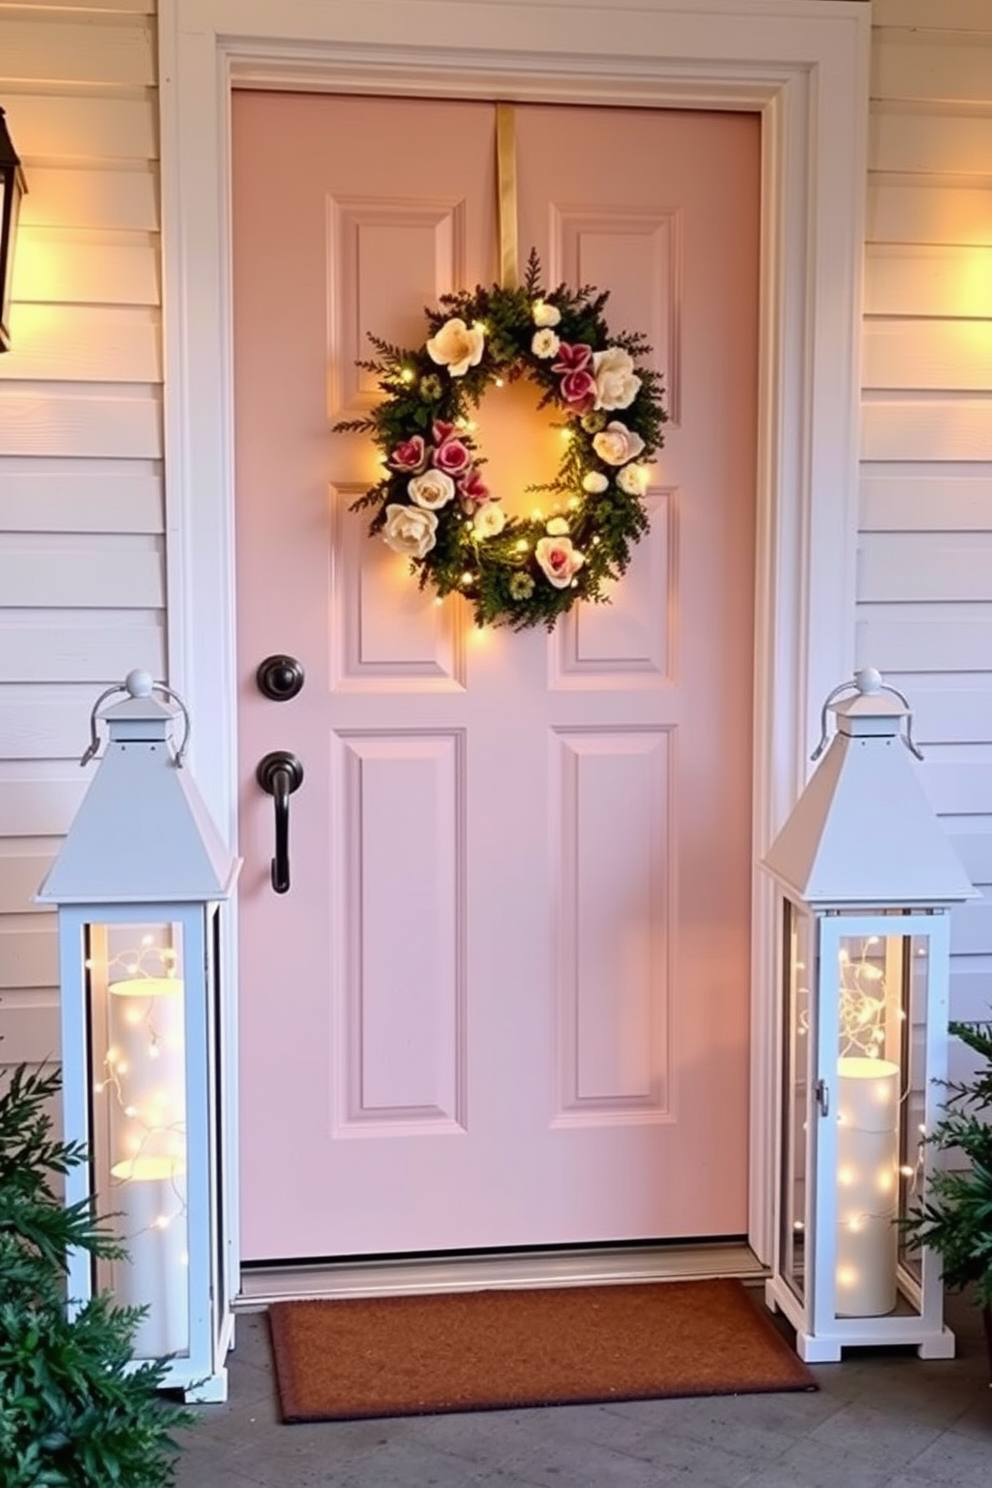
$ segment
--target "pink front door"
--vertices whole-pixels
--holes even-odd
[[[610,289],[609,326],[645,333],[665,378],[672,421],[647,499],[652,524],[610,606],[575,611],[553,632],[477,631],[457,598],[438,606],[348,506],[376,478],[372,443],[330,429],[370,407],[367,331],[404,347],[424,340],[423,308],[445,289],[491,282],[496,273],[495,108],[489,104],[237,93],[234,100],[234,225],[241,783],[241,1176],[244,1255],[258,1260],[738,1234],[746,1230],[753,542],[759,125],[753,116],[525,106],[516,109],[521,257],[536,246],[547,281]],[[488,478],[510,508],[556,467],[555,434],[527,386],[491,393],[479,414]],[[306,774],[290,805],[291,891],[272,893],[273,803],[255,784],[255,763],[272,749],[292,750]],[[260,696],[254,670],[271,653],[293,654],[307,671],[301,694],[282,704]]]

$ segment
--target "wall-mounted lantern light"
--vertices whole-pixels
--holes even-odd
[[[163,1384],[201,1402],[226,1398],[226,1355],[231,1342],[234,1258],[230,1230],[231,1155],[227,1127],[230,1030],[220,978],[220,914],[233,889],[239,866],[220,838],[184,762],[189,724],[182,702],[143,671],[101,695],[93,709],[87,763],[99,751],[98,717],[107,724],[110,742],[37,899],[59,907],[64,1137],[86,1144],[91,1161],[66,1175],[66,1202],[94,1199],[128,1248],[127,1261],[97,1261],[77,1252],[68,1277],[71,1302],[83,1303],[97,1290],[109,1290],[119,1304],[148,1308],[133,1341],[136,1362],[172,1354]],[[180,713],[186,725],[178,746],[169,735]],[[123,692],[126,700],[102,706]]]
[[[19,158],[14,149],[5,121],[4,110],[0,107],[0,353],[10,349],[9,316],[12,285],[14,249],[21,198],[27,190]]]
[[[915,753],[907,700],[870,668],[832,692],[824,707],[820,763],[763,862],[779,886],[781,950],[781,1059],[776,1246],[765,1299],[794,1323],[800,1356],[812,1362],[837,1361],[846,1346],[914,1345],[923,1358],[953,1357],[954,1337],[943,1325],[939,1257],[908,1252],[899,1223],[926,1193],[936,1155],[924,1138],[935,1122],[947,1055],[950,908],[977,895],[941,829],[910,756]],[[828,710],[836,716],[837,731],[825,753]]]

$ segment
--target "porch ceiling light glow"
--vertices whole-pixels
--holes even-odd
[[[27,191],[19,157],[16,153],[6,125],[4,110],[0,107],[0,352],[10,350],[9,317],[13,270],[14,249],[21,198]]]
[[[818,767],[763,862],[780,890],[781,963],[779,1000],[783,1067],[775,1257],[765,1299],[794,1323],[799,1353],[810,1362],[837,1361],[846,1346],[915,1344],[922,1357],[953,1357],[954,1337],[943,1325],[938,1257],[907,1252],[899,1223],[927,1192],[933,1157],[924,1135],[935,1123],[938,1083],[945,1073],[949,958],[949,909],[977,895],[933,814],[911,756],[923,758],[913,742],[908,701],[869,667],[832,692],[824,707]],[[828,711],[834,713],[838,729],[825,753]]]
[[[110,1290],[118,1304],[147,1307],[133,1340],[136,1361],[172,1355],[162,1384],[201,1402],[226,1398],[226,1356],[231,1340],[234,1255],[230,1234],[229,1156],[218,1092],[226,1086],[230,1033],[220,969],[223,906],[233,890],[239,867],[211,821],[184,760],[190,721],[179,698],[144,672],[136,671],[98,698],[91,717],[91,743],[80,763],[87,764],[100,750],[98,718],[109,728],[109,742],[57,859],[38,893],[39,902],[59,906],[59,926],[64,1127],[66,1138],[85,1144],[90,1161],[66,1176],[67,1203],[95,1198],[98,1211],[112,1218],[129,1258],[114,1262],[74,1256],[68,1292],[77,1307],[99,1290]],[[185,728],[178,744],[170,736],[181,714]]]

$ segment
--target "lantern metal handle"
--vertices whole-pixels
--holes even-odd
[[[177,704],[184,721],[183,736],[173,758],[177,768],[182,768],[190,737],[191,723],[188,709],[180,696],[164,683],[153,682],[139,694],[126,682],[106,689],[95,701],[90,716],[90,743],[79,762],[81,767],[86,765],[97,755],[101,742],[97,726],[99,710],[109,698],[122,693],[129,696],[146,695],[150,692],[159,692]],[[131,673],[128,680],[135,675]]]
[[[821,708],[821,734],[820,741],[810,757],[812,762],[817,761],[826,749],[828,741],[828,711],[831,703],[843,694],[852,690],[864,694],[882,692],[887,692],[896,697],[907,710],[906,731],[898,736],[914,756],[922,761],[925,756],[912,738],[912,712],[909,701],[903,692],[882,680],[878,673],[866,668],[850,680],[835,687],[826,698]]]

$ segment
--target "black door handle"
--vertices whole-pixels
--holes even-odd
[[[281,895],[290,889],[289,841],[289,797],[302,783],[304,776],[303,766],[297,757],[286,750],[272,751],[260,760],[256,769],[256,780],[262,789],[273,796],[275,804],[275,855],[271,863],[271,879],[273,890]]]

